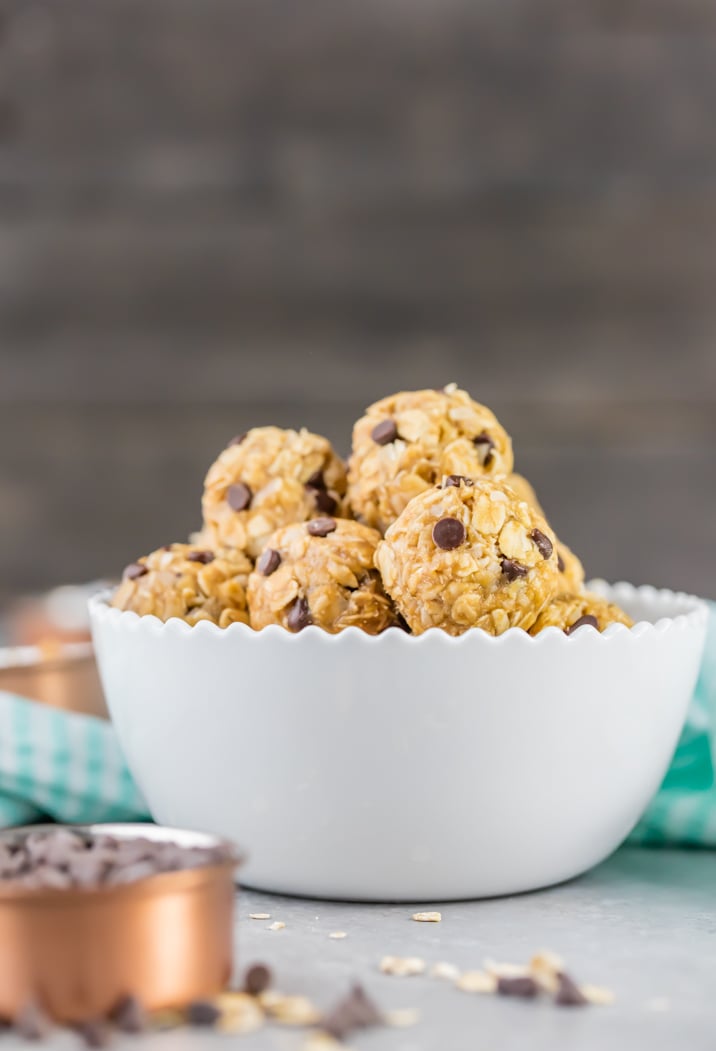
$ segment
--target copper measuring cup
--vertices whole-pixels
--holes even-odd
[[[55,1020],[71,1023],[106,1017],[123,996],[134,994],[148,1010],[179,1005],[216,994],[225,987],[231,975],[233,959],[234,872],[240,860],[228,842],[208,835],[147,825],[109,825],[71,826],[85,832],[126,838],[145,837],[190,846],[227,849],[227,860],[210,866],[156,874],[127,884],[87,889],[59,889],[29,888],[7,881],[0,882],[0,1017],[13,1019],[27,1002],[36,999]],[[17,836],[17,828],[7,834]]]

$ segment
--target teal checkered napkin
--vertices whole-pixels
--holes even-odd
[[[149,820],[147,807],[132,780],[122,756],[111,724],[97,718],[62,711],[0,691],[0,826],[4,827],[46,820],[68,823],[84,823]]]
[[[686,725],[668,773],[659,791],[632,834],[631,842],[648,845],[668,845],[716,847],[716,604],[711,603],[707,636],[700,674]]]

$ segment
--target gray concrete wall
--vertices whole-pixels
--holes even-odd
[[[348,6],[329,0],[154,0],[0,1],[0,595],[111,572],[136,555],[195,527],[203,471],[227,438],[254,423],[308,424],[347,449],[351,421],[368,401],[396,389],[458,381],[493,407],[514,436],[518,468],[533,479],[558,530],[596,574],[693,589],[716,597],[716,187],[716,9],[708,3],[545,3],[438,0],[367,0]]]

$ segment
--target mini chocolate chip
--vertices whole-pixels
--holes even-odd
[[[466,536],[466,531],[464,525],[457,519],[450,517],[446,517],[439,520],[434,526],[432,532],[432,536],[433,540],[438,547],[444,550],[452,550],[458,547],[465,542]]]
[[[532,998],[536,997],[539,991],[539,987],[535,979],[529,976],[518,976],[514,977],[500,976],[497,982],[497,991],[499,995],[523,998]]]
[[[395,441],[398,436],[398,432],[396,424],[393,419],[388,418],[375,425],[371,432],[371,436],[374,442],[379,445],[386,445]]]
[[[332,1009],[323,1016],[320,1023],[321,1029],[338,1040],[342,1040],[354,1030],[366,1028],[383,1024],[384,1019],[381,1013],[360,984],[355,984],[347,995],[340,1000]]]
[[[247,436],[248,432],[244,432],[237,435],[230,440],[227,447],[237,446],[243,443],[243,442]]]
[[[244,983],[245,991],[251,995],[256,996],[263,992],[271,986],[272,982],[272,972],[265,964],[258,963],[249,967],[246,973]]]
[[[473,442],[478,449],[482,466],[488,467],[493,459],[493,451],[496,446],[492,438],[484,431],[473,439]]]
[[[326,488],[325,480],[323,470],[319,469],[312,474],[306,481],[305,486],[309,488],[318,489],[322,490]]]
[[[279,567],[282,561],[280,553],[276,550],[271,548],[266,548],[257,561],[256,568],[258,572],[267,577],[276,571]]]
[[[300,597],[295,600],[288,613],[286,622],[288,629],[294,632],[298,632],[312,623],[312,619],[309,606],[307,601],[304,597]]]
[[[123,579],[128,580],[132,580],[137,579],[148,573],[149,571],[147,566],[141,563],[136,562],[128,565],[124,570],[123,575]]]
[[[120,1031],[128,1033],[141,1033],[147,1028],[147,1018],[143,1005],[137,997],[131,994],[122,998],[115,1006],[110,1015],[111,1019]]]
[[[212,1001],[198,1000],[190,1004],[187,1009],[186,1015],[188,1024],[192,1026],[201,1027],[207,1027],[214,1026],[221,1016],[221,1011]]]
[[[50,1020],[43,1010],[35,1000],[29,1000],[14,1018],[14,1027],[18,1035],[29,1041],[39,1041],[45,1039],[50,1033],[52,1026]]]
[[[471,479],[465,476],[453,474],[446,477],[443,482],[442,488],[459,487],[461,484],[467,486],[474,486],[474,481]]]
[[[571,977],[562,971],[558,976],[558,987],[555,996],[555,1003],[561,1006],[583,1006],[589,1002],[580,989]]]
[[[237,483],[230,486],[227,491],[226,498],[227,502],[232,509],[237,512],[243,511],[249,507],[253,496],[251,489],[243,483]]]
[[[198,551],[193,551],[188,553],[187,558],[188,561],[206,564],[211,563],[216,557],[214,553],[208,550],[202,550]]]
[[[545,560],[550,558],[553,552],[553,544],[549,537],[540,530],[536,528],[531,531],[530,536],[542,556]]]
[[[514,560],[502,556],[501,561],[502,572],[510,583],[519,578],[527,576],[528,572],[527,567]]]
[[[111,1034],[109,1028],[103,1021],[92,1019],[79,1024],[76,1028],[78,1033],[82,1038],[86,1046],[94,1049],[105,1048],[111,1043]]]
[[[323,489],[307,487],[313,493],[316,509],[326,514],[331,515],[336,511],[338,505],[336,500],[330,493]]]
[[[360,983],[355,983],[351,989],[350,998],[353,1007],[356,1024],[363,1028],[371,1026],[375,1026],[383,1024],[384,1020],[383,1016],[373,1001],[369,997]]]
[[[335,519],[328,517],[322,517],[311,520],[307,525],[307,530],[310,535],[316,537],[324,537],[336,530],[337,526]]]
[[[570,635],[582,626],[590,626],[599,630],[599,626],[597,618],[593,615],[589,614],[585,614],[576,621],[569,627],[565,629],[565,634]]]
[[[562,555],[558,551],[557,562],[558,570],[563,573],[565,570],[565,564]]]

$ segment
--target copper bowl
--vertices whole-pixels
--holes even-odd
[[[57,708],[108,719],[108,715],[91,642],[65,644],[54,642],[47,645],[0,648],[0,689]]]
[[[89,832],[127,838],[142,837],[174,841],[186,846],[217,847],[227,849],[227,860],[211,866],[158,874],[119,886],[65,890],[23,887],[8,881],[0,882],[0,1016],[12,1020],[29,1000],[36,1000],[56,1020],[70,1024],[107,1016],[123,996],[134,994],[148,1010],[177,1006],[216,994],[225,988],[232,971],[233,943],[234,873],[239,861],[230,843],[212,836],[154,826],[107,824],[75,827]],[[17,836],[17,828],[6,834]]]

